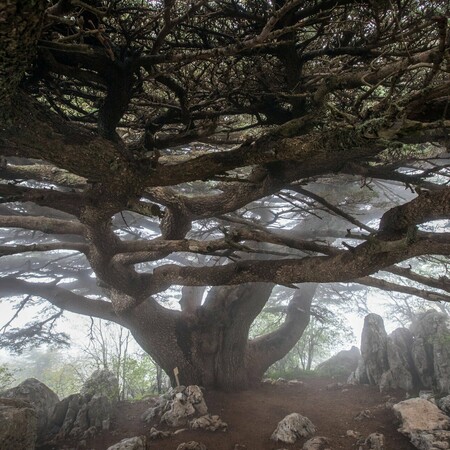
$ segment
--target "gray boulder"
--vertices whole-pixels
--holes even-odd
[[[447,395],[439,400],[438,403],[439,408],[443,411],[448,415],[450,416],[450,395]]]
[[[420,450],[431,450],[446,449],[450,448],[450,418],[443,413],[438,407],[426,399],[420,398],[413,398],[401,402],[393,406],[394,413],[401,422],[401,426],[398,431],[407,436],[413,445]]]
[[[36,410],[37,416],[37,433],[39,441],[44,439],[48,432],[55,407],[59,401],[58,395],[40,381],[34,378],[28,378],[17,386],[7,390],[2,393],[2,397],[9,398],[20,399],[29,403]]]
[[[382,376],[385,371],[388,370],[387,351],[387,335],[384,326],[383,318],[376,314],[370,314],[365,317],[361,340],[361,355],[364,362],[365,371],[370,384],[379,384]]]
[[[227,424],[220,419],[218,415],[212,415],[208,414],[194,419],[188,422],[191,429],[201,429],[209,431],[218,431],[216,430],[226,431],[228,426]]]
[[[176,450],[207,450],[207,447],[202,443],[201,443],[194,441],[188,441],[190,442],[178,444],[179,445]]]
[[[355,371],[351,373],[347,380],[347,384],[353,384],[351,385],[360,384],[369,384],[369,380],[367,376],[366,369],[363,359],[360,356],[357,367]]]
[[[330,377],[335,376],[349,376],[352,372],[356,370],[358,363],[360,359],[360,352],[358,348],[354,346],[349,350],[345,350],[341,351],[327,360],[318,365],[315,370],[317,374]]]
[[[107,450],[145,450],[146,448],[146,437],[144,436],[135,436],[137,437],[127,438],[120,441],[120,442],[109,447],[108,448]]]
[[[410,391],[414,389],[415,384],[414,375],[415,371],[413,364],[411,353],[411,349],[413,344],[413,335],[407,328],[398,328],[387,337],[386,346],[387,361],[389,369],[383,373],[379,382],[380,390],[383,391],[389,389],[401,388],[406,391]]]
[[[105,423],[109,422],[112,414],[112,409],[113,409],[111,400],[105,396],[94,395],[91,399],[88,404],[87,412],[87,416],[88,422],[91,427],[93,426],[99,429],[104,429],[108,428]]]
[[[331,450],[330,448],[329,441],[327,438],[323,437],[315,437],[310,439],[303,445],[302,450]]]
[[[373,433],[369,435],[365,441],[364,445],[365,445],[367,449],[372,450],[385,450],[385,439],[383,434],[379,433]]]
[[[378,384],[381,391],[393,388],[401,388],[407,391],[423,388],[436,391],[441,394],[450,393],[450,321],[449,317],[434,310],[430,310],[417,316],[409,331],[401,327],[387,337],[381,317],[375,314],[369,314],[365,319],[361,340],[361,358],[356,369],[348,379],[348,384]]]
[[[52,418],[53,432],[57,435],[57,439],[88,437],[103,429],[109,429],[113,408],[113,404],[109,398],[105,396],[96,395],[92,396],[88,395],[74,394],[64,399],[56,406]]]
[[[423,386],[429,389],[435,389],[441,393],[450,393],[450,321],[449,317],[434,310],[430,310],[418,316],[417,320],[411,325],[411,330],[415,338],[412,348],[412,356],[418,375]]]
[[[197,385],[192,385],[187,387],[181,386],[172,389],[167,393],[158,398],[154,406],[143,413],[142,419],[147,422],[159,421],[173,427],[184,426],[191,422],[195,418],[199,417],[206,421],[208,409],[204,400],[202,391]]]
[[[80,393],[84,396],[89,396],[91,397],[95,395],[99,396],[108,397],[112,402],[119,400],[119,383],[117,378],[111,371],[104,369],[94,371],[88,379],[84,384],[82,388]]]
[[[54,413],[52,417],[52,423],[54,426],[56,432],[62,437],[68,436],[72,429],[77,418],[78,414],[83,402],[81,394],[74,394],[60,401],[55,408]]]
[[[282,442],[288,444],[292,444],[296,442],[298,438],[309,438],[316,432],[316,428],[308,418],[297,413],[291,413],[279,422],[276,429],[271,435],[271,439],[276,442]]]
[[[28,402],[15,398],[0,398],[0,448],[6,450],[13,449],[34,450],[37,439],[37,431],[38,419],[36,409]]]

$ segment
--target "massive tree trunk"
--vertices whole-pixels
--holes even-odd
[[[273,284],[262,283],[238,286],[211,288],[203,305],[180,311],[168,310],[154,302],[143,302],[124,316],[125,325],[129,328],[138,342],[164,370],[169,376],[173,385],[176,383],[173,370],[178,367],[180,383],[185,385],[196,384],[211,388],[229,390],[238,390],[247,388],[260,380],[268,367],[289,352],[301,336],[309,321],[309,309],[315,290],[315,286],[300,290],[290,302],[286,319],[278,330],[253,340],[248,339],[251,324],[265,304],[273,288]],[[187,299],[181,299],[185,305]]]

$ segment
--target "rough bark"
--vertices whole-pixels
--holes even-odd
[[[309,309],[315,289],[315,285],[295,296],[290,303],[287,316],[283,325],[276,331],[252,341],[248,341],[250,325],[266,303],[273,286],[260,283],[234,287],[213,288],[209,293],[203,306],[180,312],[166,310],[152,301],[144,302],[120,316],[138,342],[166,372],[171,378],[173,385],[175,381],[173,371],[176,366],[179,371],[179,379],[182,384],[198,384],[203,386],[228,390],[237,390],[244,389],[259,381],[270,365],[287,354],[301,336],[309,321]]]
[[[40,36],[41,28],[43,23],[46,0],[17,0],[4,2],[0,6],[0,39],[1,43],[0,50],[0,124],[9,120],[10,109],[17,89],[21,81],[25,71],[29,68],[31,62],[34,57],[37,42]]]
[[[434,167],[413,175],[402,173],[402,143],[446,142],[450,128],[448,98],[450,84],[446,76],[448,57],[447,18],[438,14],[446,2],[437,0],[424,10],[409,1],[387,10],[370,2],[363,8],[352,0],[325,0],[308,7],[302,1],[271,2],[191,2],[173,1],[168,9],[160,2],[142,2],[124,17],[118,1],[106,9],[86,8],[105,23],[75,24],[66,14],[81,18],[87,2],[54,1],[45,14],[46,2],[17,0],[0,5],[0,151],[2,155],[0,170],[1,228],[39,231],[41,241],[0,246],[1,257],[71,249],[87,260],[110,303],[92,300],[64,287],[2,278],[3,295],[16,291],[45,298],[59,308],[116,320],[131,329],[137,340],[169,374],[178,366],[182,382],[233,389],[246,386],[294,344],[307,325],[312,292],[293,297],[285,323],[273,333],[248,342],[248,329],[268,298],[272,282],[292,287],[292,283],[354,281],[420,295],[420,289],[404,288],[368,277],[376,272],[418,255],[450,255],[449,234],[417,232],[416,225],[450,217],[448,182],[432,183],[431,176],[449,177],[447,172]],[[378,214],[372,220],[384,214],[378,230],[357,219],[347,204],[337,206],[303,185],[333,177],[340,172],[400,181],[423,189],[417,198]],[[306,213],[335,215],[370,234],[357,236],[363,243],[331,246],[332,234],[327,231],[327,242],[319,242],[319,231],[313,226],[307,238],[292,235],[291,230],[273,231],[284,224],[283,213],[253,214],[250,203],[276,194],[289,205],[301,225]],[[128,223],[117,233],[117,223],[129,211],[158,220],[144,226],[158,230],[159,236],[138,238]],[[180,311],[169,311],[150,297],[178,284],[185,287]],[[421,293],[424,298],[447,301],[447,294]],[[187,252],[205,259],[193,268]],[[140,263],[162,261],[143,273]],[[207,218],[206,235],[195,239],[197,232]],[[202,305],[201,292],[205,285],[213,287]],[[332,235],[344,239],[346,231],[343,227]],[[355,17],[350,34],[345,20]],[[138,25],[152,23],[153,33]],[[227,143],[219,149],[213,139]],[[428,286],[448,289],[430,281]]]

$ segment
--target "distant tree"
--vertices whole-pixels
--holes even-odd
[[[352,341],[354,337],[350,326],[337,316],[327,311],[326,313],[327,317],[312,317],[309,325],[299,341],[293,349],[297,353],[297,357],[303,370],[310,371],[318,363],[331,356],[336,349],[346,343]]]
[[[341,317],[343,310],[354,308],[352,304],[357,300],[352,297],[351,289],[344,298],[339,295],[332,289],[311,284],[310,288],[314,293],[314,299],[320,299],[320,301],[312,300],[311,311],[311,317],[308,325],[300,338],[287,355],[272,365],[266,373],[270,376],[297,376],[300,371],[309,371],[318,363],[330,356],[338,348],[354,339],[350,323]],[[275,329],[283,322],[289,302],[285,291],[282,290],[268,302],[266,307],[256,320],[252,332],[256,335],[269,332]]]
[[[388,2],[369,0],[122,0],[13,0],[0,4],[0,191],[1,296],[15,302],[19,315],[30,303],[47,305],[24,327],[9,321],[0,338],[0,344],[19,348],[55,340],[63,345],[68,337],[54,328],[63,310],[116,322],[129,330],[139,344],[174,381],[173,368],[178,368],[181,382],[231,390],[244,388],[259,380],[265,371],[293,348],[308,324],[312,297],[303,294],[302,283],[352,282],[393,291],[400,290],[433,301],[450,301],[448,283],[432,276],[420,287],[404,286],[418,274],[401,270],[418,257],[437,255],[448,263],[450,236],[443,228],[450,218],[449,158],[445,152],[450,128],[448,0],[405,0]],[[269,334],[249,339],[250,326],[270,298],[274,285],[300,288],[292,296],[283,322]],[[443,220],[442,227],[430,231],[426,224]],[[395,273],[399,279],[388,281],[386,273]]]
[[[82,374],[82,364],[74,358],[63,354],[63,353],[54,349],[44,348],[43,349],[35,348],[23,353],[20,359],[12,359],[9,365],[15,374],[13,383],[17,384],[28,378],[35,378],[45,384],[50,388],[61,398],[80,391],[80,389],[84,380]]]
[[[88,344],[81,347],[84,367],[91,371],[99,369],[107,369],[113,372],[119,381],[119,396],[121,400],[133,398],[140,398],[153,392],[161,393],[166,386],[166,381],[163,376],[161,368],[156,365],[149,356],[136,350],[136,344],[128,330],[116,324],[99,320],[93,320],[90,327]]]

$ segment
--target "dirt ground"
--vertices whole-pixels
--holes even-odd
[[[316,436],[324,436],[329,438],[332,450],[344,449],[349,450],[358,449],[357,438],[347,435],[347,429],[361,434],[363,438],[374,432],[384,433],[386,441],[386,450],[415,450],[408,440],[397,432],[398,425],[391,409],[386,407],[387,401],[399,401],[406,398],[401,390],[381,395],[375,386],[347,386],[330,388],[330,384],[335,382],[329,379],[304,379],[302,385],[291,386],[262,384],[259,388],[238,393],[206,392],[205,399],[210,413],[219,415],[221,419],[228,423],[228,432],[184,431],[177,435],[165,439],[150,441],[147,449],[175,450],[180,443],[194,440],[205,444],[208,450],[233,450],[238,443],[248,450],[301,449],[305,439],[291,445],[271,442],[270,436],[279,421],[291,412],[297,412],[309,418],[317,428]],[[140,421],[141,414],[153,404],[151,400],[130,403],[125,402],[118,405],[115,418],[110,431],[106,432],[87,442],[85,449],[103,450],[124,438],[148,434],[151,426]],[[74,443],[67,443],[54,448],[75,448]],[[362,420],[354,419],[358,414],[368,409]],[[167,429],[156,424],[157,429]]]

